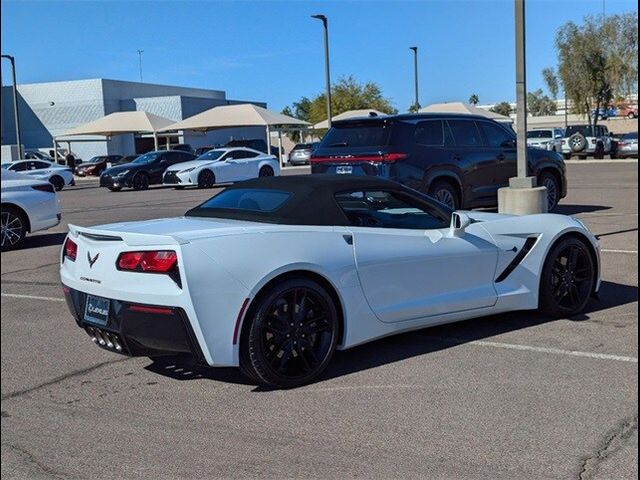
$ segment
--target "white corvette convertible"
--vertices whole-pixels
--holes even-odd
[[[256,150],[238,147],[239,148],[223,148],[210,150],[193,160],[173,165],[164,172],[163,184],[180,188],[188,186],[197,186],[201,188],[209,188],[218,183],[230,183],[260,177],[279,175],[280,171],[279,163],[275,156],[265,154]]]
[[[507,311],[538,309],[555,316],[571,316],[581,311],[599,288],[599,243],[580,221],[568,216],[545,214],[522,217],[476,212],[454,212],[428,197],[393,182],[366,177],[315,175],[262,178],[235,184],[180,217],[85,228],[71,225],[62,253],[60,273],[68,305],[76,321],[100,347],[124,354],[150,356],[184,352],[211,366],[237,366],[256,382],[279,387],[291,387],[311,381],[325,368],[336,348],[345,349],[390,334]]]

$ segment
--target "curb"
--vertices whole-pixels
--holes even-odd
[[[638,163],[638,159],[621,159],[597,160],[593,159],[591,160],[565,160],[564,163],[567,164],[631,164]]]

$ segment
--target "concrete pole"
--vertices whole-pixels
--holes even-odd
[[[159,142],[157,132],[155,132],[153,133],[154,143],[154,150],[157,151],[159,150]]]
[[[414,52],[414,72],[415,92],[415,96],[414,107],[417,113],[420,106],[419,102],[418,81],[418,60],[417,53],[418,47],[414,46],[409,48]]]
[[[282,133],[279,129],[278,134],[278,156],[279,162],[281,167],[284,167],[284,157],[282,154]]]
[[[54,136],[53,141],[54,159],[54,163],[57,164],[58,164],[58,145],[57,140]]]
[[[330,129],[332,125],[332,117],[331,94],[330,69],[329,52],[328,25],[328,20],[326,16],[322,15],[313,15],[311,17],[322,21],[323,25],[323,31],[325,62],[326,103],[327,116],[328,122],[328,128]]]
[[[15,65],[15,57],[8,55],[2,55],[2,58],[5,58],[9,60],[11,64],[12,74],[12,86],[14,109],[14,116],[16,135],[16,141],[18,148],[19,158],[23,158],[20,124],[18,104],[18,99],[16,78]]]

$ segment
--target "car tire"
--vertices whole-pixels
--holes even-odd
[[[214,173],[211,170],[205,169],[199,173],[198,178],[198,188],[212,188],[216,183],[216,178]]]
[[[634,113],[632,112],[631,112],[627,114],[627,118],[630,119],[635,119],[636,117]]]
[[[149,188],[149,177],[144,173],[138,173],[133,177],[132,183],[133,189],[137,191],[146,190]]]
[[[280,388],[291,388],[309,383],[320,375],[332,358],[337,343],[339,328],[338,313],[333,299],[323,286],[313,280],[303,277],[294,277],[275,283],[257,297],[247,314],[241,340],[240,353],[241,371],[251,378],[266,386]]]
[[[448,181],[437,180],[429,187],[429,195],[450,208],[454,210],[460,208],[460,199],[457,191]]]
[[[604,151],[604,146],[602,143],[598,143],[595,150],[594,155],[594,159],[604,159],[605,152]]]
[[[572,135],[568,138],[569,147],[571,151],[576,153],[584,151],[587,147],[587,141],[584,135],[578,132],[577,132]]]
[[[19,246],[25,238],[28,227],[28,220],[24,213],[20,210],[13,207],[8,206],[2,208],[0,221],[2,229],[1,234],[1,251],[9,251]]]
[[[65,182],[63,178],[57,175],[53,175],[49,180],[49,181],[52,185],[56,191],[60,191],[64,188],[65,184]]]
[[[559,202],[561,193],[561,188],[556,176],[552,173],[548,171],[543,171],[538,177],[538,185],[543,186],[547,189],[547,198],[548,202],[547,207],[549,212],[553,211],[557,206]]]
[[[264,165],[266,166],[261,167],[259,171],[259,177],[269,177],[274,176],[274,171],[272,167],[268,166]]]
[[[586,306],[593,291],[596,279],[596,266],[588,246],[582,239],[571,236],[563,238],[554,245],[548,254],[543,267],[540,283],[539,307],[541,312],[556,317],[571,317],[583,311]]]
[[[571,155],[569,154],[563,154],[564,161],[565,160],[569,160],[571,159]]]
[[[111,192],[120,192],[122,189],[122,187],[108,187]]]

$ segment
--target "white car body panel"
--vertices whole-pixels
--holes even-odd
[[[475,221],[458,237],[449,229],[424,231],[412,230],[393,231],[360,227],[301,226],[272,224],[213,218],[184,217],[83,228],[69,225],[69,235],[78,245],[77,261],[62,261],[60,271],[62,283],[72,289],[117,300],[180,308],[185,311],[207,363],[212,366],[238,366],[240,348],[233,341],[236,328],[241,329],[243,303],[252,300],[268,282],[282,274],[302,270],[317,275],[333,287],[338,298],[344,319],[344,331],[338,348],[343,349],[399,332],[502,312],[537,308],[541,270],[548,251],[560,236],[572,232],[587,238],[599,258],[598,242],[579,221],[571,217],[549,214],[520,217],[479,212],[468,212]],[[169,276],[119,271],[114,267],[118,253],[133,250],[176,250],[182,289]],[[536,244],[504,282],[496,283],[495,279],[513,259],[529,236],[537,237]],[[119,236],[121,240],[107,241],[88,238],[85,234]],[[91,269],[87,258],[100,252],[100,258]],[[353,239],[350,245],[345,236]]]
[[[176,164],[169,167],[165,173],[165,184],[172,185],[177,185],[166,181],[167,173],[175,174],[180,180],[179,186],[187,186],[198,185],[198,177],[203,170],[209,170],[215,174],[216,183],[230,183],[259,177],[259,170],[265,166],[271,167],[275,175],[280,175],[280,166],[276,157],[248,148],[237,147],[233,148],[220,148],[212,150],[226,152],[217,160],[193,160]],[[256,154],[253,158],[230,158],[235,152]]]
[[[14,206],[22,210],[28,217],[30,226],[29,231],[31,233],[53,227],[60,223],[60,212],[59,199],[55,193],[45,192],[30,188],[35,185],[39,185],[48,184],[48,182],[32,178],[28,176],[7,171],[3,171],[1,183],[1,202],[3,206],[8,205]]]
[[[68,167],[60,165],[43,160],[36,159],[34,160],[20,160],[1,165],[2,167],[14,172],[15,165],[16,166],[23,163],[46,164],[46,168],[40,168],[17,171],[15,173],[23,174],[36,179],[45,181],[49,181],[52,177],[57,176],[61,177],[64,181],[65,186],[74,184],[74,176]]]

